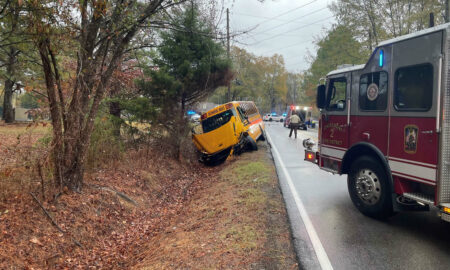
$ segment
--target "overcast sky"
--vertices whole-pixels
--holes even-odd
[[[247,34],[236,37],[232,44],[241,47],[254,54],[265,56],[270,56],[276,53],[283,55],[285,60],[287,69],[292,72],[300,72],[307,69],[309,65],[305,60],[308,50],[315,55],[316,48],[312,42],[314,38],[320,36],[324,33],[324,29],[328,29],[335,21],[328,6],[333,0],[265,0],[263,4],[257,0],[227,0],[229,1],[226,5],[230,10],[230,27],[232,33],[253,29]]]

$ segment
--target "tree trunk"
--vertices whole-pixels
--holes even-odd
[[[450,22],[450,9],[449,0],[445,0],[445,22]]]
[[[57,96],[55,86],[55,79],[53,75],[52,67],[52,63],[50,59],[49,52],[49,47],[48,40],[44,40],[38,43],[38,47],[42,63],[50,108],[50,112],[52,123],[53,136],[52,141],[53,151],[53,160],[55,169],[54,172],[54,177],[55,185],[61,188],[63,187],[63,156],[64,150],[63,139],[62,120],[62,116],[61,109],[57,100]]]
[[[178,124],[179,126],[179,134],[177,134],[176,147],[177,148],[176,151],[178,159],[180,162],[182,159],[182,153],[181,148],[185,133],[185,118],[184,120],[185,113],[186,107],[185,109],[186,103],[186,95],[183,91],[181,101],[181,109],[180,120]]]
[[[18,52],[14,47],[10,47],[8,53],[8,59],[6,71],[6,75],[7,79],[5,81],[4,91],[3,114],[3,118],[6,123],[10,123],[14,122],[15,118],[15,114],[14,109],[12,103],[12,99],[14,90],[13,89],[15,82],[14,80],[13,82],[15,68]]]
[[[121,113],[120,103],[118,102],[110,102],[109,105],[109,114],[118,119],[113,119],[114,130],[113,132],[116,137],[120,137],[120,131],[121,125],[120,121]]]
[[[3,113],[3,118],[6,124],[7,123],[13,123],[15,119],[15,115],[14,110],[12,103],[13,91],[14,82],[9,79],[8,78],[5,82],[4,92]]]

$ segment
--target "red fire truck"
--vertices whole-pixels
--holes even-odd
[[[409,210],[427,210],[436,206],[442,219],[450,222],[450,23],[382,42],[375,49],[367,63],[363,65],[347,67],[330,72],[326,77],[326,84],[317,86],[317,107],[321,109],[319,124],[319,141],[317,151],[313,150],[315,144],[310,139],[304,140],[305,152],[305,160],[316,163],[322,169],[332,173],[348,175],[348,189],[350,197],[356,207],[365,215],[378,218],[385,218],[398,211]]]

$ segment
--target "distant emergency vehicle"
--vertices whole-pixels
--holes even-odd
[[[317,90],[317,107],[321,109],[318,151],[313,151],[314,143],[310,140],[304,140],[305,160],[317,163],[320,168],[332,173],[348,174],[348,191],[355,206],[365,215],[381,218],[390,216],[394,211],[409,210],[427,210],[431,207],[437,207],[443,220],[450,221],[450,46],[450,24],[445,24],[415,33],[382,42],[377,47],[366,64],[338,69],[327,74],[326,85],[320,85]]]
[[[292,114],[296,114],[300,116],[301,122],[299,128],[299,129],[303,130],[307,130],[307,126],[306,124],[308,120],[311,121],[311,119],[312,107],[306,106],[305,106],[292,105],[288,107],[288,110],[287,115],[284,121],[284,127],[285,127],[289,128],[290,124],[290,118]]]
[[[201,115],[200,125],[194,127],[192,137],[194,143],[196,147],[202,154],[201,161],[211,165],[225,161],[227,157],[233,154],[239,154],[243,151],[248,150],[257,150],[256,140],[265,140],[264,131],[264,124],[257,108],[253,101],[233,101],[216,107]]]
[[[282,115],[278,115],[275,113],[268,113],[263,116],[263,121],[267,121],[272,122],[272,121],[279,122],[283,122],[285,118],[286,117]]]

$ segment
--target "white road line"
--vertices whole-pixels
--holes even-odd
[[[332,270],[333,268],[319,238],[317,234],[302,202],[299,195],[296,190],[292,180],[286,168],[276,147],[269,134],[266,133],[269,140],[273,149],[277,159],[285,176],[291,192],[294,198],[298,210],[306,229],[313,246],[315,252],[319,262],[322,269],[327,270]]]

